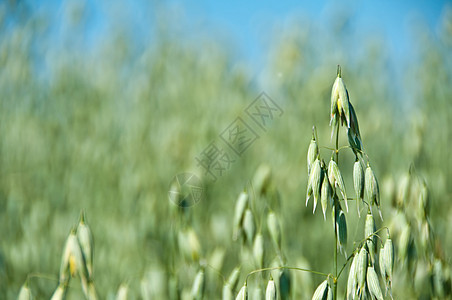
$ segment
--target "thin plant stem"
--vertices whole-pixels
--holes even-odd
[[[337,251],[338,237],[336,227],[336,211],[334,211],[333,216],[334,214],[334,231],[335,235],[334,256],[334,264],[333,268],[334,268],[333,289],[333,300],[337,300],[337,280],[338,280],[337,276],[338,272],[337,263],[338,254]],[[336,135],[335,153],[336,158],[336,162],[338,165],[339,141],[339,128],[340,126],[338,122],[337,126]],[[334,205],[334,210],[337,210],[336,205],[337,204],[332,204]],[[338,201],[337,197],[335,197],[335,201]]]

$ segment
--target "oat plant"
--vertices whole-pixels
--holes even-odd
[[[330,124],[332,128],[331,139],[335,141],[333,148],[319,147],[317,133],[314,125],[312,136],[307,155],[308,179],[306,198],[306,207],[312,198],[314,214],[319,198],[324,220],[326,220],[327,212],[331,208],[335,242],[333,261],[333,270],[314,292],[313,299],[337,299],[337,287],[338,279],[350,261],[350,268],[347,287],[347,299],[383,299],[383,293],[380,286],[380,279],[385,285],[385,294],[391,296],[392,271],[394,261],[393,257],[394,253],[391,239],[387,228],[376,229],[374,217],[375,207],[378,211],[379,217],[383,220],[380,208],[380,194],[378,181],[364,148],[359,129],[358,119],[341,75],[341,69],[338,65],[337,77],[333,85],[331,95]],[[349,211],[349,201],[355,201],[359,218],[363,209],[367,210],[364,232],[364,239],[357,243],[351,254],[347,257],[347,220],[346,215]],[[344,150],[351,150],[356,158],[353,167],[353,185],[356,197],[351,198],[347,196],[347,192],[341,170],[344,166],[339,163],[339,153]],[[348,139],[349,145],[340,147],[339,140],[341,129],[345,129]],[[332,154],[327,164],[320,154],[319,148],[332,150]],[[345,254],[346,262],[339,271],[338,265],[338,258],[339,252]],[[386,232],[385,241],[383,241],[382,232]],[[377,261],[377,251],[380,247],[379,258]],[[379,242],[383,245],[377,248]]]
[[[338,65],[337,77],[333,85],[331,96],[331,114],[330,125],[332,129],[331,140],[335,139],[334,147],[319,147],[316,129],[313,127],[312,138],[307,151],[307,160],[308,182],[306,196],[306,207],[312,198],[314,214],[320,200],[323,219],[327,220],[327,211],[331,209],[335,242],[332,273],[325,273],[305,268],[293,267],[286,265],[281,245],[281,230],[279,226],[278,217],[271,209],[270,204],[265,224],[277,255],[277,263],[263,269],[263,244],[256,234],[255,216],[260,215],[255,213],[246,191],[240,194],[236,203],[233,239],[240,237],[243,244],[251,248],[254,240],[254,258],[259,257],[255,264],[258,268],[248,273],[236,299],[247,299],[250,288],[256,288],[249,285],[248,281],[251,276],[272,270],[266,291],[266,299],[290,299],[290,270],[307,272],[324,278],[313,293],[312,299],[338,299],[338,279],[346,268],[350,264],[345,299],[383,299],[384,295],[393,298],[391,293],[394,258],[394,247],[387,227],[377,229],[374,216],[377,209],[379,217],[383,220],[380,208],[380,194],[378,180],[371,166],[369,158],[364,149],[359,129],[358,120],[347,90],[341,76],[341,70]],[[347,256],[347,220],[346,215],[349,211],[349,201],[355,201],[358,217],[361,217],[361,211],[366,210],[362,241],[355,241],[351,254]],[[356,158],[353,167],[353,186],[356,197],[348,197],[339,162],[339,152],[347,149],[352,151]],[[261,168],[256,172],[266,174],[257,176],[256,187],[258,194],[264,195],[262,187],[267,187],[269,180],[262,180],[268,177],[269,171]],[[349,145],[339,147],[339,136],[342,128],[346,129]],[[320,148],[333,151],[328,164],[320,155]],[[338,256],[340,251],[345,257],[345,262],[341,268],[338,267]],[[223,299],[231,299],[224,294],[230,295],[230,284],[226,284],[223,293]],[[381,289],[380,280],[386,289]]]

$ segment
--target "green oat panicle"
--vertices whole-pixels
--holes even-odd
[[[343,81],[341,77],[341,70],[339,65],[338,68],[338,72],[337,77],[333,85],[331,95],[331,109],[330,114],[331,112],[330,127],[332,124],[334,128],[337,124],[337,120],[342,122],[342,124],[346,123],[347,128],[350,128],[350,116],[349,101],[349,97],[348,92]],[[339,114],[339,120],[335,116]]]
[[[307,190],[306,195],[306,201],[305,206],[307,207],[309,199],[311,198],[313,192],[312,183],[311,185],[312,177],[312,173],[311,173],[308,178]]]
[[[380,198],[379,185],[373,170],[371,168],[369,163],[368,162],[365,174],[365,189],[369,205],[376,205],[379,211],[380,217],[383,221],[383,219],[380,208]]]
[[[245,212],[243,222],[243,227],[245,234],[246,240],[248,241],[249,245],[252,245],[255,236],[256,228],[254,216],[251,210],[248,207]]]
[[[94,242],[92,233],[90,227],[86,224],[84,212],[81,212],[80,222],[79,222],[77,230],[77,236],[80,246],[88,274],[88,279],[93,279],[93,268],[94,246]]]
[[[88,271],[87,271],[82,252],[76,233],[76,229],[72,229],[66,241],[60,266],[60,283],[68,283],[71,277],[75,277],[78,273],[81,279],[86,281],[88,277]]]
[[[273,243],[278,252],[279,251],[281,250],[281,228],[278,219],[276,215],[273,211],[270,211],[267,216],[267,225]]]
[[[318,157],[319,151],[315,136],[315,126],[313,126],[313,130],[312,137],[309,147],[308,146],[307,158],[308,176],[310,175],[311,169],[314,162],[317,157]]]
[[[328,177],[325,174],[323,177],[323,181],[321,189],[321,203],[322,211],[324,216],[324,220],[326,220],[326,212],[328,205],[332,205],[332,191],[331,187],[329,183]],[[324,174],[326,173],[323,170]]]
[[[277,299],[276,286],[274,281],[273,278],[270,278],[269,282],[268,282],[266,290],[266,294],[265,299],[268,300],[275,300]]]
[[[390,237],[388,236],[385,243],[384,248],[380,251],[383,251],[383,253],[380,252],[380,264],[383,264],[384,267],[384,273],[382,271],[382,277],[383,275],[385,281],[386,291],[391,290],[392,284],[392,277],[394,262],[394,249],[392,241]],[[381,270],[383,267],[380,266]]]
[[[263,235],[259,232],[255,237],[253,247],[253,254],[256,265],[257,268],[260,269],[263,267],[264,259],[264,239]]]
[[[199,300],[203,299],[205,284],[205,277],[204,270],[201,268],[196,275],[196,276],[194,280],[191,292],[192,299],[195,300]]]
[[[399,237],[398,246],[398,257],[399,261],[403,262],[407,259],[409,248],[411,241],[412,238],[411,233],[411,228],[409,224],[406,224],[402,230]]]
[[[327,300],[333,300],[333,291],[330,284],[328,284],[328,289],[327,293],[328,292],[327,296]]]
[[[324,280],[317,288],[314,293],[312,299],[313,300],[326,300],[328,296],[328,281],[326,280]]]
[[[186,260],[198,261],[200,257],[201,253],[201,245],[198,236],[194,230],[191,226],[185,229],[181,229],[178,233],[178,243],[180,252],[184,256]]]
[[[318,200],[320,197],[321,181],[321,177],[322,173],[320,160],[317,158],[314,163],[309,177],[307,193],[306,200],[306,207],[311,196],[312,194],[314,199],[313,212],[314,214],[317,204]]]
[[[237,286],[240,274],[241,267],[240,266],[236,266],[232,271],[229,277],[228,276],[227,284],[229,284],[231,288],[232,289],[234,290]]]
[[[253,185],[257,194],[260,196],[266,194],[269,188],[271,181],[271,168],[267,164],[263,164],[258,167],[258,168],[255,173],[253,179]]]
[[[410,197],[411,188],[412,180],[411,172],[405,172],[401,177],[398,182],[398,187],[396,199],[396,207],[400,208],[404,208],[406,202]]]
[[[362,156],[362,142],[360,134],[358,122],[356,114],[352,104],[350,102],[350,126],[347,130],[347,133],[349,144],[356,157],[361,156]]]
[[[359,257],[358,253],[355,253],[351,264],[347,282],[347,294],[346,298],[349,299],[351,298],[354,299],[356,295],[357,289],[357,268],[358,264],[357,262]]]
[[[236,266],[232,271],[226,282],[223,287],[223,300],[227,300],[234,299],[233,296],[233,290],[235,290],[237,286],[240,274],[240,266]]]
[[[30,300],[34,299],[28,284],[28,278],[27,281],[23,284],[21,288],[17,299],[20,300]]]
[[[344,213],[342,209],[339,206],[338,212],[339,212],[336,218],[336,227],[338,238],[339,245],[341,253],[344,253],[345,257],[347,257],[346,251],[347,241],[347,227],[346,218]]]
[[[433,234],[429,219],[423,219],[421,226],[420,224],[419,236],[420,244],[422,249],[426,252],[431,251],[430,249],[433,249],[434,245],[433,244],[434,241]]]
[[[329,125],[333,127],[333,131],[332,136],[334,132],[334,128],[338,125],[338,116],[337,118],[338,113],[338,109],[337,100],[339,96],[338,90],[337,87],[337,77],[335,81],[333,84],[331,95],[331,99],[330,116],[330,123]]]
[[[361,249],[359,253],[357,264],[356,269],[357,267],[357,272],[358,290],[360,295],[364,294],[366,280],[366,276],[368,263],[368,253],[364,245]]]
[[[231,286],[227,283],[225,283],[222,290],[222,300],[233,300],[233,294]]]
[[[374,220],[373,216],[369,211],[367,215],[366,214],[365,228],[364,232],[365,232],[366,243],[369,250],[369,255],[373,265],[375,262],[375,257],[377,246],[377,236],[375,235],[374,234],[376,230],[375,220]]]
[[[426,219],[430,212],[430,200],[429,191],[426,183],[425,180],[422,180],[420,189],[419,198],[419,209],[420,217],[424,219]]]
[[[345,204],[347,212],[348,212],[348,206],[347,197],[346,193],[345,186],[341,173],[336,162],[335,162],[332,157],[331,159],[328,166],[328,177],[330,184],[333,189],[337,187],[339,187],[340,192],[345,202]]]
[[[247,300],[248,298],[248,292],[246,283],[246,281],[240,290],[236,298],[236,300]]]
[[[114,300],[127,300],[128,298],[128,294],[129,288],[127,283],[122,283],[119,287],[116,295],[116,299]]]
[[[385,258],[386,254],[385,253],[385,249],[384,244],[381,244],[380,249],[379,256],[379,260],[380,274],[385,281],[386,281],[386,273]]]
[[[235,208],[234,216],[234,220],[233,227],[234,225],[233,239],[234,241],[238,239],[242,231],[242,228],[245,211],[248,205],[249,197],[247,193],[245,192],[241,192],[238,197]]]
[[[335,114],[334,115],[330,121],[330,126],[332,126],[331,133],[331,141],[333,138],[334,134],[336,130],[336,126],[338,126],[338,118],[337,113]]]
[[[385,267],[386,273],[388,276],[390,280],[392,280],[392,276],[394,264],[394,248],[392,240],[388,235],[388,237],[386,240],[384,248],[385,248]]]
[[[383,300],[383,296],[381,291],[377,274],[373,266],[369,266],[367,269],[367,286],[372,297],[378,300]]]
[[[357,158],[354,164],[353,172],[353,176],[354,188],[356,195],[356,200],[358,216],[360,217],[360,203],[362,203],[364,194],[364,171],[361,163],[359,159]]]
[[[60,283],[52,295],[50,299],[51,300],[61,300],[65,299],[66,296],[67,286],[61,283]]]

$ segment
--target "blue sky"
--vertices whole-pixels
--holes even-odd
[[[335,10],[346,12],[351,15],[352,25],[357,32],[362,34],[371,33],[381,34],[386,37],[396,55],[402,55],[409,49],[410,39],[410,26],[412,20],[422,20],[434,29],[438,25],[443,7],[449,1],[402,1],[386,0],[364,1],[243,1],[236,0],[228,1],[212,1],[171,1],[183,5],[189,18],[204,20],[206,25],[211,26],[212,31],[219,30],[227,32],[239,48],[240,53],[248,57],[257,57],[262,47],[262,37],[266,35],[267,28],[273,24],[283,24],[287,19],[301,17],[305,17],[319,24],[327,24]]]
[[[265,41],[270,29],[278,25],[284,25],[287,20],[305,18],[320,26],[329,24],[336,11],[350,14],[350,25],[357,35],[378,34],[383,35],[387,40],[390,53],[397,57],[405,57],[410,48],[410,27],[414,22],[426,22],[433,30],[438,26],[443,8],[446,4],[451,5],[451,1],[411,1],[379,0],[311,1],[270,1],[266,0],[258,1],[216,1],[200,0],[196,1],[180,0],[173,0],[162,2],[157,1],[152,4],[145,0],[127,1],[101,1],[85,0],[85,25],[86,41],[95,44],[99,41],[111,23],[116,22],[118,18],[124,20],[138,34],[148,31],[153,22],[154,5],[168,7],[170,12],[167,17],[176,25],[181,22],[185,37],[195,36],[200,29],[206,35],[227,43],[232,46],[239,59],[251,62],[252,65],[260,61],[267,52]],[[60,24],[67,16],[65,9],[65,4],[84,3],[76,0],[67,0],[62,2],[54,0],[45,0],[31,4],[35,10],[41,12],[45,11],[56,24]],[[60,26],[56,25],[57,38],[65,35]]]

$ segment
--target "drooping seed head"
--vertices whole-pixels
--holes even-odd
[[[257,268],[261,269],[263,267],[264,257],[264,238],[262,234],[260,233],[258,233],[255,238],[254,240],[253,249],[253,253],[254,259],[256,263]]]
[[[247,287],[246,283],[245,283],[240,290],[236,298],[236,300],[247,300],[248,298],[248,294]]]
[[[79,274],[83,280],[83,278],[88,279],[88,273],[78,239],[77,238],[75,229],[72,229],[66,241],[64,249],[61,263],[60,268],[60,283],[68,283],[70,276],[75,277],[76,274]]]
[[[272,277],[268,282],[266,290],[266,295],[265,299],[268,300],[275,300],[277,299],[276,286],[274,281]]]
[[[386,256],[385,252],[385,248],[383,244],[381,244],[379,255],[379,261],[380,273],[382,277],[382,278],[386,280],[386,275],[385,256]]]
[[[84,259],[88,273],[88,276],[91,280],[93,277],[93,267],[94,247],[94,243],[93,236],[91,230],[85,221],[85,217],[82,211],[80,221],[78,225],[77,232],[77,236]]]
[[[378,207],[380,205],[379,192],[379,188],[377,180],[375,175],[369,164],[368,164],[366,169],[365,178],[365,188],[367,197],[370,205],[374,205],[375,203]]]
[[[338,87],[339,83],[338,78],[339,78],[338,76],[333,84],[331,95],[331,99],[330,116],[330,126],[336,127],[335,126],[337,123],[338,107],[338,102],[339,94]]]
[[[256,227],[255,224],[254,216],[251,210],[249,208],[247,209],[246,209],[243,222],[243,227],[245,234],[247,240],[250,245],[252,244],[254,239]]]
[[[399,238],[398,249],[398,253],[400,261],[404,262],[406,260],[408,252],[409,245],[411,240],[411,230],[410,225],[406,224],[406,225],[402,230]]]
[[[258,195],[264,195],[267,191],[270,185],[271,181],[271,169],[268,165],[264,164],[261,164],[254,175],[253,180],[253,185],[255,188],[256,193],[258,193]]]
[[[330,184],[332,188],[339,187],[340,192],[342,196],[345,201],[345,205],[348,213],[348,207],[346,191],[344,182],[340,171],[336,162],[332,159],[331,159],[328,166],[328,177]]]
[[[331,118],[330,122],[330,126],[332,126],[331,133],[331,138],[330,136],[331,140],[332,140],[337,127],[338,126],[339,126],[338,122],[339,118],[337,113],[336,112],[332,118]]]
[[[350,103],[349,102],[350,114],[350,125],[348,129],[347,128],[347,133],[349,144],[356,156],[361,155],[362,151],[362,142],[359,129],[358,120],[354,109],[352,104]]]
[[[267,217],[267,224],[271,238],[276,249],[279,250],[281,249],[281,228],[277,217],[275,213],[271,211],[270,211]]]
[[[240,274],[240,266],[238,266],[234,268],[229,277],[227,281],[227,283],[231,288],[233,290],[236,288]]]
[[[366,277],[368,262],[368,253],[364,246],[363,246],[360,251],[358,255],[357,268],[357,273],[358,287],[361,294],[364,290],[366,281]]]
[[[191,292],[192,299],[196,300],[200,300],[202,299],[204,294],[205,280],[204,270],[202,269],[200,269],[197,274],[194,280]]]
[[[313,192],[312,183],[311,184],[312,178],[312,171],[309,177],[308,176],[308,181],[306,195],[306,201],[305,206],[307,207],[309,200],[311,197]]]
[[[355,253],[354,257],[350,266],[350,269],[347,282],[347,299],[350,299],[350,297],[355,298],[357,289],[357,267],[358,263],[357,262],[359,257],[358,253]]]
[[[426,220],[423,220],[421,225],[420,228],[420,235],[419,233],[420,238],[420,242],[422,247],[426,252],[433,247],[432,231],[429,220],[425,219]]]
[[[229,284],[227,283],[225,283],[222,290],[222,300],[233,300],[233,293],[231,288]]]
[[[313,295],[312,300],[322,300],[327,299],[328,291],[328,281],[326,280],[324,280],[316,289]]]
[[[356,195],[357,199],[356,199],[358,215],[360,215],[359,203],[363,201],[364,191],[364,171],[361,162],[357,159],[354,164],[353,174],[354,188]]]
[[[346,122],[348,129],[350,126],[349,99],[347,90],[341,76],[340,72],[338,72],[338,75],[334,83],[332,88],[331,99],[331,116],[330,125],[333,120],[335,115],[339,114],[340,119],[342,119],[342,123]]]
[[[116,295],[116,300],[127,300],[128,298],[128,292],[129,288],[127,284],[126,283],[122,283],[119,288]]]
[[[321,171],[322,173],[320,160],[317,158],[313,164],[312,170],[311,171],[311,175],[309,176],[308,189],[306,202],[306,206],[310,197],[310,193],[309,193],[311,190],[314,198],[314,201],[313,212],[315,212],[316,207],[319,197],[320,199],[321,181]]]
[[[33,296],[30,289],[28,285],[28,279],[22,286],[21,288],[17,299],[20,300],[32,300],[33,298]]]
[[[399,208],[403,208],[406,202],[410,195],[411,181],[411,175],[408,171],[400,179],[398,183],[398,192],[396,201],[398,209]]]
[[[328,284],[328,289],[327,293],[328,292],[327,296],[327,300],[333,300],[333,291],[330,284]]]
[[[375,271],[373,266],[369,266],[367,270],[367,286],[372,297],[378,300],[383,300],[383,296],[380,287],[378,277]]]
[[[365,228],[365,235],[367,247],[369,250],[369,254],[371,258],[372,262],[373,265],[375,261],[375,257],[377,246],[377,236],[375,235],[374,234],[376,230],[375,220],[370,212],[366,215]]]
[[[51,300],[61,300],[65,299],[66,294],[67,286],[63,284],[59,284],[58,286],[52,295],[50,299]]]
[[[394,248],[393,244],[392,239],[388,237],[386,240],[384,247],[384,255],[383,260],[385,268],[385,273],[389,280],[392,281],[393,268],[394,264]]]
[[[310,144],[308,148],[307,159],[308,172],[308,176],[310,175],[311,169],[312,166],[319,153],[319,151],[317,143],[315,139],[315,135],[314,132],[315,128],[314,126],[313,131],[312,138]]]
[[[248,194],[245,192],[241,192],[237,200],[235,208],[234,219],[234,229],[233,240],[237,240],[240,231],[241,231],[242,227],[245,210],[248,205]]]
[[[346,250],[347,242],[347,225],[345,215],[344,213],[340,208],[338,216],[336,219],[336,227],[338,238],[338,240],[341,252],[341,254],[343,249],[344,251],[345,256],[347,256],[345,250]]]
[[[328,204],[332,202],[332,193],[330,184],[327,176],[323,176],[323,181],[321,189],[321,201],[322,211],[324,216],[324,220],[326,220],[326,212],[328,205]]]
[[[179,231],[178,234],[178,244],[182,255],[188,260],[198,261],[199,257],[200,257],[201,247],[198,237],[195,231],[190,227]]]

